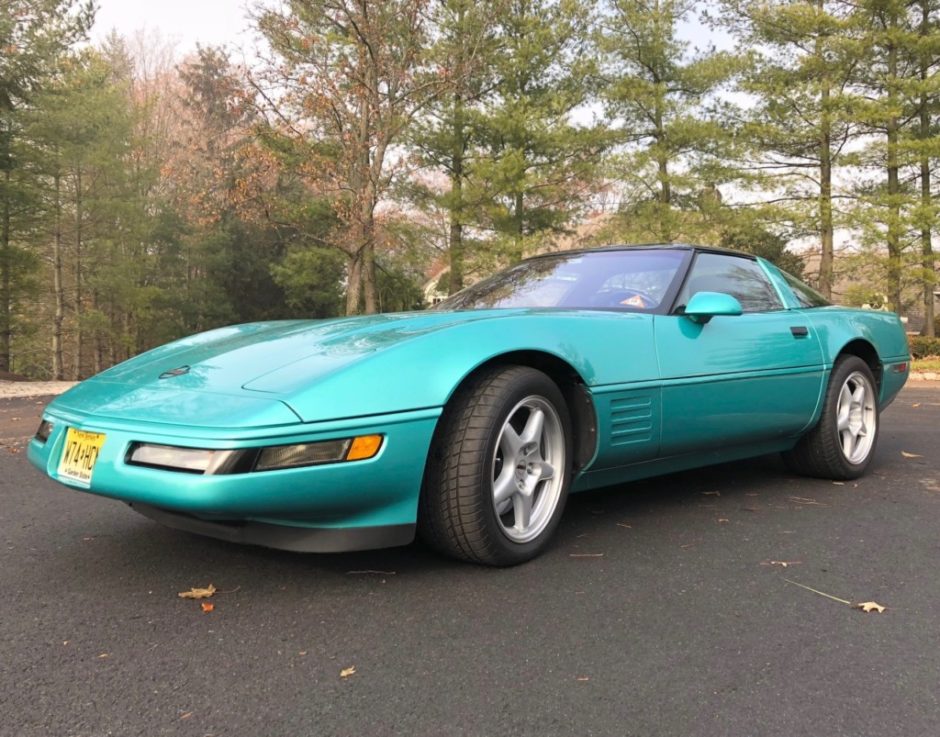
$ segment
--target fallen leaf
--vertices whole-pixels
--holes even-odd
[[[205,588],[193,588],[188,591],[178,593],[179,598],[192,599],[199,599],[211,597],[218,590],[211,583]]]
[[[726,518],[718,518],[717,521],[719,523],[728,523],[730,519]]]
[[[190,718],[193,714],[193,712],[189,711],[180,715],[179,719],[181,720],[185,720]]]
[[[817,594],[867,613],[874,611],[878,613],[882,613],[888,608],[873,601],[853,604],[849,601],[818,590],[789,579],[783,579],[788,583],[795,585]]]
[[[110,654],[108,653],[102,653],[97,656],[100,659],[106,659],[110,657]]]
[[[916,458],[922,458],[923,456],[918,454],[910,453],[905,451],[901,451],[901,455],[905,458],[911,459]]]
[[[772,560],[761,562],[761,565],[779,566],[783,568],[786,568],[792,565],[797,565],[802,564],[802,561],[792,561]]]
[[[832,484],[834,485],[843,486],[845,485],[844,482],[838,481],[833,481]]]
[[[204,613],[211,613],[214,609],[214,604],[210,602],[201,602],[201,608]]]
[[[357,673],[356,666],[351,666],[340,671],[340,678],[347,678]]]
[[[912,408],[917,408],[921,406],[921,404],[919,403],[914,403],[910,406],[912,406]]]
[[[597,558],[604,557],[604,553],[571,553],[568,557],[579,558]]]
[[[584,676],[580,676],[576,677],[576,680],[580,682],[586,682],[590,680],[590,677]]]

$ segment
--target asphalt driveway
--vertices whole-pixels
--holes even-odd
[[[447,561],[420,547],[333,556],[298,555],[237,546],[164,529],[119,504],[61,488],[30,468],[21,447],[36,427],[42,403],[24,398],[0,403],[0,736],[345,735],[607,735],[646,737],[761,735],[937,737],[940,731],[940,389],[920,383],[906,389],[885,415],[874,470],[860,482],[834,483],[792,477],[774,457],[691,472],[572,498],[556,544],[542,559],[512,570],[491,570]],[[211,583],[218,588],[210,613],[176,593]],[[888,607],[884,614],[867,614],[786,580],[850,602],[875,601]]]

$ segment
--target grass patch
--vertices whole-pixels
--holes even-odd
[[[931,372],[940,372],[940,357],[936,356],[928,356],[928,357],[912,360],[911,371]]]

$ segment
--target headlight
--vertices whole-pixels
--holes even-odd
[[[46,420],[42,420],[35,435],[35,439],[44,444],[50,436],[54,426],[53,423]]]
[[[351,438],[309,443],[262,448],[255,466],[255,471],[264,471],[299,467],[344,461],[364,460],[376,456],[383,440],[381,435],[368,435]]]
[[[383,435],[366,435],[356,437],[315,442],[257,448],[222,450],[191,448],[145,443],[132,443],[126,455],[126,462],[131,465],[147,466],[188,473],[211,475],[269,471],[348,461],[366,460],[375,456],[382,447]]]
[[[350,440],[345,439],[314,443],[268,447],[262,449],[254,469],[261,471],[283,468],[291,468],[339,461],[344,459],[349,448]]]
[[[138,443],[132,445],[127,456],[127,462],[136,465],[151,466],[192,473],[206,474],[219,473],[240,451],[185,448],[172,446]]]

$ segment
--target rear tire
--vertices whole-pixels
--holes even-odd
[[[572,436],[568,409],[559,389],[545,373],[524,366],[500,366],[483,372],[455,394],[441,418],[431,449],[419,506],[418,531],[424,541],[446,555],[468,561],[497,566],[515,565],[533,559],[546,547],[556,529],[565,505],[571,476]]]
[[[879,422],[878,398],[875,381],[869,366],[857,356],[847,355],[838,359],[834,366],[826,392],[820,420],[816,426],[802,437],[794,449],[783,454],[784,460],[791,469],[803,475],[838,480],[848,480],[857,478],[864,474],[873,457],[877,441]]]

